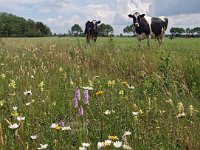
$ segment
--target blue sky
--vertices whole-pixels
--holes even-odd
[[[128,18],[127,14],[138,11],[147,15],[152,16],[165,16],[169,18],[169,26],[168,31],[173,26],[184,27],[184,28],[188,27],[192,28],[200,25],[200,0],[0,0],[0,11],[5,12],[11,13],[24,18],[28,19],[32,19],[35,21],[41,21],[46,24],[50,27],[53,33],[68,33],[66,32],[72,28],[70,27],[76,23],[79,24],[84,31],[85,22],[88,20],[94,20],[92,19],[101,20],[103,23],[112,25],[116,34],[122,33],[124,27],[131,24],[132,20]]]

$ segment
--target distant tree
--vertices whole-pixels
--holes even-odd
[[[135,34],[135,28],[132,24],[131,26],[126,26],[123,30],[123,32],[128,34],[132,33]]]
[[[192,29],[194,32],[195,33],[200,34],[200,27],[194,27],[196,28]]]
[[[75,24],[71,27],[71,31],[74,35],[78,35],[83,32],[82,28],[77,24]]]
[[[185,30],[182,28],[176,27],[172,27],[170,30],[171,35],[172,34],[175,34],[180,36],[181,34],[185,33]]]
[[[108,35],[114,32],[112,25],[111,27],[111,25],[102,23],[103,24],[99,25],[98,29],[99,27],[98,31],[99,29],[99,34],[102,36],[110,36]]]
[[[29,19],[27,20],[21,17],[15,16],[15,15],[2,12],[0,14],[0,36],[5,37],[26,37],[43,36],[47,36],[51,35],[51,33],[50,28],[49,28],[41,22],[35,23],[33,20]]]

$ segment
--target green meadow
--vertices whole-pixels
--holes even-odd
[[[200,38],[189,39],[183,38],[176,38],[172,40],[165,39],[163,47],[159,48],[157,41],[151,40],[152,45],[150,49],[147,46],[147,41],[142,41],[142,48],[138,50],[137,39],[132,37],[126,38],[98,38],[96,43],[86,44],[85,38],[63,38],[54,37],[50,38],[0,38],[0,150],[34,150],[38,149],[61,150],[95,150],[99,149],[112,150],[116,149],[151,150],[200,150]]]

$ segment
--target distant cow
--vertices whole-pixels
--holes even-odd
[[[102,22],[100,21],[92,20],[94,21],[87,21],[85,26],[85,30],[86,40],[88,44],[90,41],[91,40],[89,39],[94,40],[94,42],[96,42],[98,33],[98,26],[96,26]]]
[[[127,15],[131,18],[133,18],[133,25],[134,25],[138,40],[138,45],[140,48],[141,44],[141,40],[146,39],[148,40],[148,45],[150,48],[150,39],[152,38],[156,38],[158,40],[159,44],[159,46],[161,46],[163,41],[164,35],[168,25],[168,19],[163,17],[157,17],[159,18],[145,16],[145,14],[140,15],[138,12],[137,12],[132,15],[132,14]]]

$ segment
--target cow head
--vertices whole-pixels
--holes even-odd
[[[96,30],[97,29],[97,25],[101,23],[101,21],[92,20],[94,21],[92,21],[93,25],[93,29]]]
[[[135,27],[139,27],[140,25],[140,19],[146,15],[144,14],[141,15],[137,12],[132,15],[132,14],[127,15],[130,17],[128,18],[133,18],[133,24]]]

